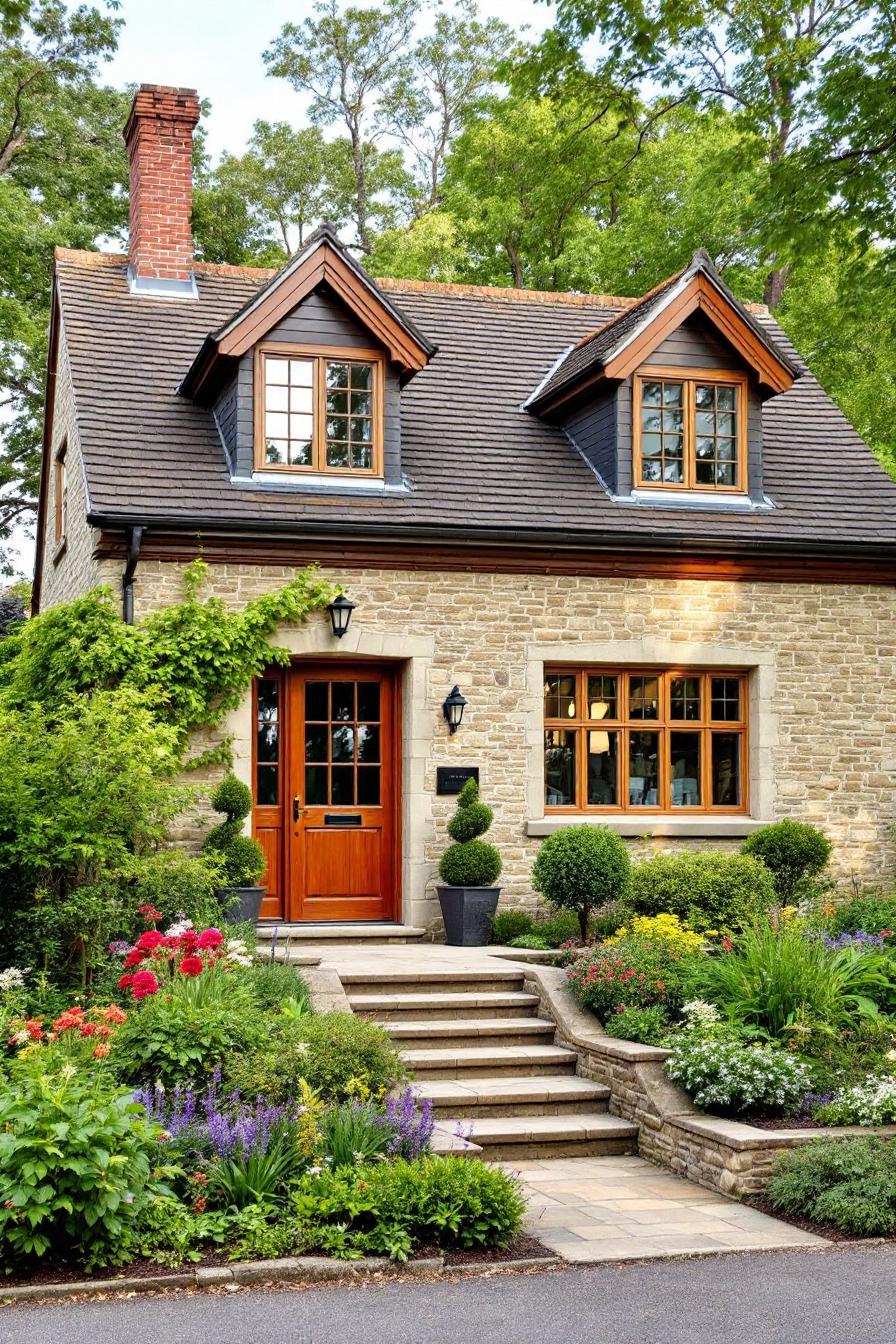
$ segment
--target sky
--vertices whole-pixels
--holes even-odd
[[[302,123],[306,102],[284,81],[267,76],[261,54],[286,22],[299,23],[313,13],[313,0],[159,0],[124,0],[119,14],[124,20],[116,56],[102,68],[101,80],[117,86],[152,83],[194,88],[212,104],[207,123],[207,148],[215,162],[225,150],[239,154],[243,149],[256,119]],[[527,26],[529,37],[535,37],[551,24],[554,13],[548,4],[524,0],[477,0],[480,15],[499,17],[517,29]],[[33,568],[33,542],[22,533],[12,540],[20,572],[29,576]],[[371,0],[353,0],[362,5]]]

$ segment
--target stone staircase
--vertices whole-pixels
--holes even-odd
[[[515,967],[498,965],[481,969],[464,968],[415,971],[387,967],[379,971],[339,972],[353,1012],[377,1019],[397,1044],[414,1078],[415,1092],[432,1102],[437,1122],[479,1145],[486,1160],[524,1161],[543,1157],[577,1157],[634,1153],[637,1148],[637,1127],[608,1114],[609,1089],[576,1075],[577,1053],[554,1043],[554,1024],[538,1016],[539,998],[524,991],[524,972]]]

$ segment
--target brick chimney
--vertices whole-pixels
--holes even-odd
[[[169,297],[196,297],[191,226],[192,186],[192,134],[201,114],[196,90],[144,84],[136,92],[124,131],[130,166],[129,277],[132,291]]]

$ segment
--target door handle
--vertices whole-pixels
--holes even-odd
[[[298,822],[300,817],[301,809],[301,801],[299,795],[296,794],[293,799],[293,818],[294,822]]]

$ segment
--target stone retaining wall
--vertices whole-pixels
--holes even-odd
[[[527,966],[525,989],[540,996],[540,1012],[557,1024],[557,1043],[578,1051],[578,1073],[611,1088],[610,1112],[639,1126],[639,1154],[699,1184],[739,1199],[759,1194],[766,1188],[777,1155],[819,1137],[876,1133],[888,1137],[896,1136],[896,1125],[872,1130],[856,1126],[833,1129],[764,1130],[748,1124],[700,1113],[683,1090],[669,1079],[663,1066],[669,1051],[607,1036],[593,1016],[579,1006],[566,986],[564,971],[551,967]]]

